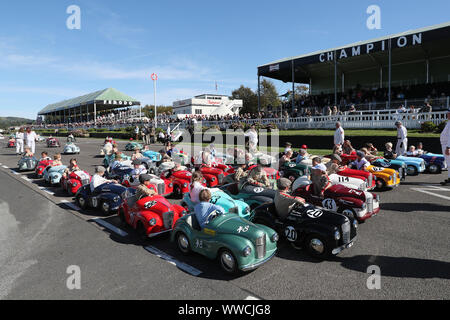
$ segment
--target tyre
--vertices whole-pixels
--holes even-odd
[[[182,232],[178,232],[176,237],[178,249],[185,255],[189,254],[191,250],[190,247],[190,243],[188,237]]]
[[[139,238],[142,242],[144,242],[148,239],[147,234],[142,223],[140,222],[138,222],[136,230]]]
[[[330,256],[331,254],[331,249],[328,243],[324,237],[318,234],[311,234],[306,237],[306,238],[304,242],[304,246],[310,256],[320,259],[324,259]]]
[[[108,202],[107,201],[103,201],[100,206],[100,208],[103,214],[108,215],[110,214],[110,206]]]
[[[76,199],[76,202],[79,207],[83,210],[85,210],[87,207],[87,201],[83,196],[79,195],[78,195]]]
[[[433,164],[431,164],[428,168],[429,173],[434,174],[438,174],[442,171],[441,170],[440,166]]]
[[[409,165],[408,164],[407,170],[407,174],[413,176],[414,176],[418,174],[418,170],[415,166]]]
[[[385,188],[386,186],[386,184],[384,180],[382,179],[377,179],[376,182],[376,188],[380,190]]]
[[[229,249],[222,249],[219,253],[219,263],[222,269],[223,270],[228,274],[233,274],[237,273],[238,269],[237,268],[237,260]]]
[[[346,216],[350,218],[356,219],[357,218],[355,213],[353,209],[349,208],[345,208],[347,209],[343,209],[341,213]]]
[[[121,208],[119,210],[119,218],[122,224],[122,225],[126,225],[127,224],[125,216],[124,210],[125,209]]]

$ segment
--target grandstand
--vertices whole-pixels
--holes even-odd
[[[113,88],[109,88],[102,90],[85,95],[71,99],[48,105],[38,113],[38,117],[45,117],[45,122],[48,124],[53,124],[77,122],[87,122],[91,121],[96,124],[99,115],[107,114],[111,112],[117,112],[121,110],[128,110],[133,106],[140,105],[140,102],[133,98]]]
[[[300,104],[295,99],[294,95],[290,95],[290,103],[293,110],[299,107],[324,107],[328,105],[347,106],[351,104],[365,105],[364,109],[390,109],[406,103],[419,105],[428,102],[432,97],[437,104],[437,110],[447,108],[449,104],[450,82],[450,22],[365,41],[358,42],[344,46],[278,60],[258,67],[258,96],[260,96],[260,78],[265,77],[282,81],[286,83],[291,82],[293,92],[296,83],[309,84],[309,97]],[[260,98],[257,104],[260,111]]]

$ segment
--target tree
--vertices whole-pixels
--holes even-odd
[[[144,113],[146,117],[150,118],[154,118],[154,106],[152,105],[146,105],[146,106],[142,108],[142,112]],[[157,109],[158,114],[166,113],[164,114],[168,115],[166,114],[172,114],[173,112],[173,107],[171,106],[158,106]]]
[[[279,94],[276,89],[274,84],[270,81],[265,79],[261,82],[261,96],[260,100],[261,106],[261,110],[265,110],[267,111],[271,106],[272,110],[278,109],[281,105],[281,101],[279,98]]]
[[[245,87],[242,84],[239,89],[234,90],[232,93],[232,98],[235,99],[239,99],[243,100],[243,107],[240,111],[241,114],[246,113],[256,113],[258,110],[257,95],[253,92],[251,88]]]

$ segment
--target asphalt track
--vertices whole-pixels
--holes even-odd
[[[439,186],[447,173],[439,175],[422,174],[415,177],[410,177],[395,190],[381,192],[381,213],[360,226],[356,244],[329,261],[317,261],[282,241],[276,257],[255,271],[234,277],[223,274],[216,261],[211,261],[199,255],[182,256],[166,235],[141,243],[131,228],[121,225],[116,216],[104,217],[93,211],[80,212],[71,199],[59,189],[46,187],[30,173],[19,174],[15,170],[19,159],[12,149],[5,148],[6,141],[1,141],[0,148],[0,299],[229,299],[233,300],[262,299],[450,299],[450,187]],[[100,165],[103,159],[95,157],[101,148],[101,140],[83,138],[77,143],[81,148],[81,154],[76,156],[81,168],[92,173],[95,165]],[[73,265],[79,266],[81,271],[81,290],[69,290],[66,285],[68,277],[67,268]],[[381,272],[381,289],[367,289],[368,266],[377,265]],[[46,150],[52,155],[63,148],[49,149],[38,143],[36,153]],[[63,156],[63,162],[67,164],[71,156]],[[125,142],[119,142],[119,148],[123,149]],[[157,151],[161,146],[153,146]]]

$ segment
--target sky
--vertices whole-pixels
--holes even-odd
[[[157,105],[172,105],[173,101],[188,98],[205,93],[229,94],[241,85],[257,89],[257,66],[279,59],[312,52],[449,21],[450,0],[412,1],[383,1],[349,0],[341,1],[263,0],[191,1],[155,0],[49,0],[31,1],[16,0],[0,2],[0,117],[15,116],[36,119],[37,113],[47,105],[106,88],[113,87],[146,104],[153,104],[153,84],[150,77],[152,73],[158,73],[157,92]],[[366,12],[369,5],[379,5],[381,12],[381,29],[369,30],[365,24],[370,15]],[[66,12],[70,5],[79,6],[81,14],[81,29],[67,29],[66,22],[71,15]],[[275,85],[281,94],[289,90],[291,85],[276,81]]]

